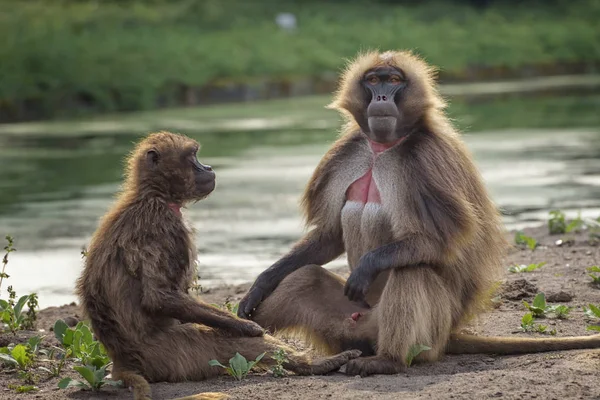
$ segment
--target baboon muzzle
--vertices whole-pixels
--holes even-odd
[[[392,139],[392,133],[396,131],[396,126],[399,115],[399,112],[394,100],[395,90],[378,90],[374,88],[372,91],[372,99],[367,109],[368,123],[369,129],[375,138],[384,142]]]

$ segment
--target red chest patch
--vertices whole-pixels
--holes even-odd
[[[381,200],[379,191],[372,176],[372,168],[367,173],[350,185],[347,191],[346,197],[348,201],[353,201],[365,204],[370,202],[373,203],[381,203]]]
[[[346,200],[356,202],[363,204],[370,203],[377,203],[381,204],[381,196],[372,175],[372,166],[364,175],[351,184],[346,193]],[[369,140],[369,143],[373,152],[373,162],[384,151],[401,142],[405,138],[402,138],[394,142],[387,144],[378,143]]]

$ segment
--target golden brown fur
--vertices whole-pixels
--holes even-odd
[[[214,188],[214,172],[196,161],[197,143],[187,137],[165,132],[150,135],[139,143],[129,158],[125,183],[116,203],[102,220],[90,243],[85,268],[77,283],[77,292],[97,338],[106,348],[113,362],[113,377],[133,386],[135,399],[150,398],[150,388],[147,382],[201,380],[222,374],[222,369],[209,366],[208,361],[215,358],[225,365],[237,351],[250,360],[267,351],[263,360],[266,365],[273,364],[272,352],[281,347],[286,350],[290,361],[285,367],[299,374],[323,374],[334,370],[361,353],[354,350],[313,362],[264,333],[256,323],[239,319],[229,313],[202,302],[188,293],[194,277],[196,254],[193,236],[177,207],[207,196]]]
[[[418,360],[435,361],[445,352],[473,352],[490,351],[506,353],[600,346],[600,336],[533,341],[498,338],[475,339],[462,335],[451,336],[469,316],[480,310],[482,299],[501,272],[501,259],[507,246],[499,213],[489,195],[466,147],[444,113],[445,104],[435,88],[432,68],[409,52],[371,52],[360,56],[350,64],[342,79],[341,86],[331,107],[341,112],[347,120],[340,137],[321,160],[307,186],[302,201],[306,223],[312,230],[290,252],[261,276],[240,305],[240,316],[246,316],[252,311],[252,319],[264,327],[277,331],[301,331],[315,344],[328,352],[360,347],[364,356],[376,351],[375,356],[350,361],[346,369],[353,374],[395,373],[403,369],[410,346],[421,344],[430,346],[431,350],[421,353]],[[365,95],[361,82],[367,72],[381,67],[401,70],[408,84],[397,101],[399,116],[393,135],[401,142],[375,155],[367,121]],[[382,202],[361,204],[347,200],[349,188],[369,171],[380,193]],[[319,266],[342,254],[345,249],[352,274],[347,282]],[[364,298],[369,305],[344,297],[345,286],[366,290]],[[360,281],[372,263],[380,274],[370,285]],[[350,315],[356,312],[362,313],[356,321]],[[276,282],[273,289],[267,282]]]

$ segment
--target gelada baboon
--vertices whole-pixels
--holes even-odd
[[[600,336],[535,340],[516,338],[484,338],[456,333],[467,317],[481,310],[482,300],[501,271],[501,259],[507,246],[500,217],[464,144],[444,113],[445,105],[435,86],[432,68],[409,52],[373,52],[359,56],[347,69],[336,97],[330,107],[340,111],[348,119],[343,132],[318,165],[303,194],[303,206],[307,225],[313,227],[287,254],[259,276],[240,304],[238,315],[252,320],[273,331],[295,330],[307,335],[310,341],[330,352],[360,347],[363,357],[348,362],[347,373],[364,375],[397,373],[404,368],[407,354],[412,345],[427,345],[432,349],[421,353],[416,360],[435,361],[445,352],[474,352],[515,353],[600,346]],[[321,267],[346,251],[352,275],[346,281]]]
[[[351,359],[359,356],[361,351],[350,351],[312,362],[305,356],[295,352],[271,336],[267,336],[259,325],[202,302],[188,293],[196,272],[195,266],[196,254],[191,230],[187,226],[179,209],[187,203],[203,199],[215,188],[215,174],[210,167],[197,161],[198,143],[184,136],[167,132],[159,132],[148,136],[138,144],[128,159],[127,174],[123,189],[114,206],[103,219],[90,244],[84,270],[77,282],[77,293],[95,334],[107,350],[113,362],[113,377],[134,388],[134,399],[147,399],[150,395],[149,381],[166,381],[201,380],[223,373],[221,368],[208,366],[209,360],[216,359],[225,364],[238,351],[248,359],[254,359],[263,352],[267,352],[263,359],[266,365],[273,365],[272,352],[282,347],[287,351],[290,362],[283,366],[299,374],[324,374],[337,369]]]

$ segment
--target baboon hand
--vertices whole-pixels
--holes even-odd
[[[344,295],[348,297],[349,300],[361,303],[365,303],[365,297],[367,292],[375,277],[371,270],[370,266],[367,264],[359,263],[359,265],[351,274],[345,284],[344,291]]]
[[[241,318],[249,319],[252,312],[260,303],[272,293],[274,289],[272,289],[266,284],[262,284],[262,279],[260,275],[249,291],[240,302],[237,315]]]

